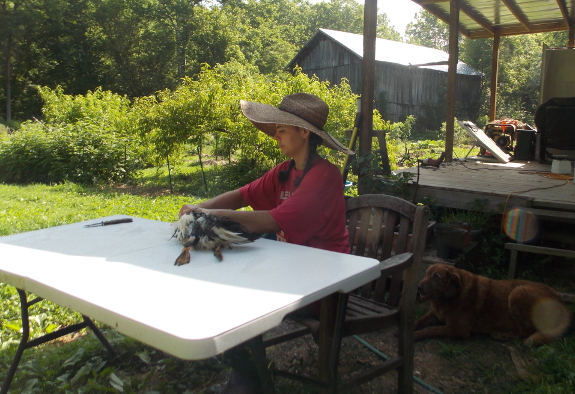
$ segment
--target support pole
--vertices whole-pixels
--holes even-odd
[[[456,97],[457,68],[458,60],[458,43],[459,15],[460,5],[459,0],[451,0],[450,4],[449,31],[449,51],[448,70],[447,93],[446,139],[445,144],[445,162],[451,162],[453,158],[454,130],[454,126]]]
[[[500,40],[500,34],[498,28],[494,37],[492,55],[491,79],[490,92],[490,100],[489,121],[496,120],[497,102],[498,72]]]
[[[373,124],[374,79],[375,75],[375,59],[377,23],[377,0],[365,0],[364,11],[363,57],[362,70],[362,82],[361,109],[362,115],[361,119],[359,149],[359,156],[364,156],[371,152],[371,143]],[[365,194],[366,190],[366,182],[362,182],[362,172],[360,168],[360,179],[358,187],[359,194]],[[362,163],[365,166],[370,163]]]

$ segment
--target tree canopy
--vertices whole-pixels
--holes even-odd
[[[185,0],[0,0],[0,118],[23,120],[41,116],[41,99],[34,86],[61,87],[66,94],[82,94],[100,87],[131,98],[146,96],[165,89],[174,89],[187,77],[192,77],[200,72],[203,64],[215,65],[235,61],[255,66],[263,74],[273,74],[283,70],[291,59],[320,27],[362,34],[363,24],[363,6],[352,0],[336,0],[312,3],[306,0],[221,0],[217,1]],[[382,19],[381,33],[397,40],[400,36]]]

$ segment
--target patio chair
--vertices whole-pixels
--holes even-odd
[[[396,197],[380,194],[369,194],[346,200],[349,235],[353,254],[377,258],[381,261],[381,276],[376,281],[348,294],[339,293],[323,300],[322,316],[318,319],[308,317],[298,321],[304,327],[267,340],[266,347],[311,332],[317,340],[319,349],[319,379],[304,377],[285,371],[274,370],[275,375],[291,378],[316,385],[328,392],[335,392],[362,384],[386,372],[398,370],[398,393],[413,393],[414,313],[418,281],[422,274],[421,265],[429,219],[429,207],[416,205]],[[392,327],[398,327],[398,342],[397,355],[391,357],[377,366],[343,380],[337,372],[342,338],[386,329]],[[323,313],[330,308],[333,313]]]

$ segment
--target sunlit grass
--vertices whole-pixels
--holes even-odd
[[[199,202],[200,198],[177,195],[136,195],[122,192],[117,189],[107,191],[94,188],[87,188],[72,184],[68,184],[52,186],[42,185],[21,186],[0,184],[0,236],[61,225],[110,215],[121,214],[162,221],[174,221],[181,204]]]

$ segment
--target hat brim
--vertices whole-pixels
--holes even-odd
[[[303,119],[298,116],[271,105],[241,100],[240,104],[242,112],[252,123],[257,128],[271,137],[275,136],[276,128],[276,124],[289,125],[307,129],[321,137],[325,146],[349,155],[354,155],[355,153],[347,148],[340,142],[329,134],[326,131]]]

